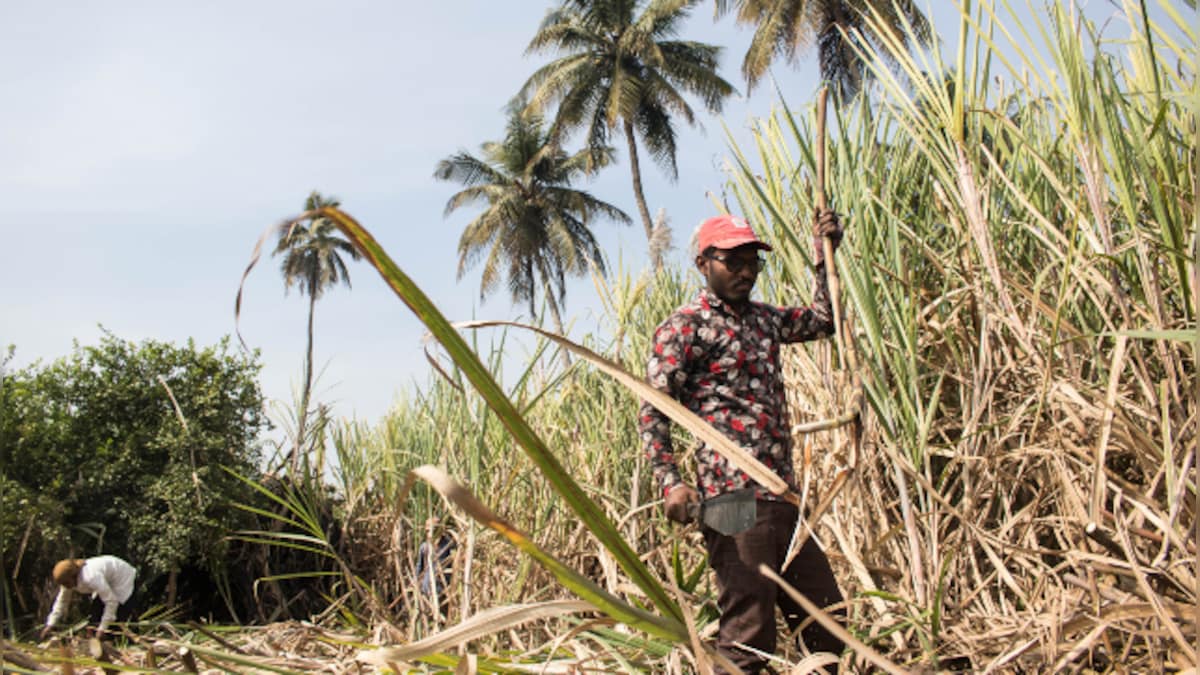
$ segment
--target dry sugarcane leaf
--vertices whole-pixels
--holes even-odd
[[[380,666],[399,661],[411,661],[425,655],[450,649],[475,639],[500,632],[533,621],[575,613],[595,611],[595,607],[586,601],[578,600],[556,600],[539,603],[495,607],[474,615],[464,622],[407,645],[361,651],[356,658],[360,661]]]
[[[766,565],[760,565],[758,570],[761,574],[777,584],[781,589],[802,606],[806,613],[859,655],[882,670],[893,675],[904,674],[908,672],[850,634],[840,623],[785,581],[776,573]]]
[[[501,535],[511,544],[534,559],[556,577],[561,584],[587,602],[591,607],[628,626],[676,642],[687,642],[687,631],[682,622],[655,614],[634,605],[607,591],[585,576],[568,566],[533,542],[527,535],[496,514],[479,500],[472,492],[441,469],[431,465],[424,465],[411,471],[402,494],[406,494],[415,480],[419,478],[427,482],[445,498],[462,509],[478,522]]]
[[[556,334],[530,325],[509,321],[472,321],[453,324],[459,328],[476,328],[506,326],[530,330],[550,340],[589,362],[601,371],[615,379],[632,392],[648,401],[678,424],[715,449],[762,486],[775,495],[791,494],[785,481],[747,452],[677,401],[666,394],[653,388],[615,363],[586,348]]]

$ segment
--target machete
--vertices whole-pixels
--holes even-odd
[[[749,529],[754,523],[757,515],[755,489],[751,487],[722,494],[712,498],[688,504],[688,513],[691,518],[700,520],[704,525],[726,536],[734,535]]]

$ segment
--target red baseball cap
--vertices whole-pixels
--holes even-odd
[[[722,214],[703,221],[698,228],[696,233],[697,253],[701,253],[710,247],[721,249],[730,249],[749,244],[761,249],[771,251],[772,247],[761,241],[747,221],[740,217],[728,214]]]

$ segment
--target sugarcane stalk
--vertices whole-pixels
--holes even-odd
[[[818,93],[817,105],[815,157],[816,161],[816,198],[818,210],[818,216],[829,208],[826,190],[826,119],[828,88],[823,86]],[[832,237],[826,236],[822,238],[822,248],[827,288],[832,302],[835,337],[838,347],[839,364],[842,369],[846,369],[843,327],[841,319],[840,286],[834,256]]]
[[[831,300],[839,364],[842,370],[850,370],[852,379],[850,409],[837,419],[850,424],[851,446],[855,455],[848,463],[852,468],[856,462],[858,446],[861,436],[862,385],[854,346],[842,313],[840,285],[831,237],[826,236],[821,239],[827,287]],[[817,97],[816,137],[815,148],[816,170],[816,196],[818,215],[828,209],[828,198],[826,188],[826,153],[827,137],[826,128],[828,87],[822,87]]]

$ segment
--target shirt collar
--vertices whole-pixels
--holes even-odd
[[[729,316],[738,317],[738,313],[735,311],[726,303],[707,288],[702,288],[700,292],[698,300],[701,306],[711,310],[716,311]],[[747,307],[750,307],[748,302]]]

